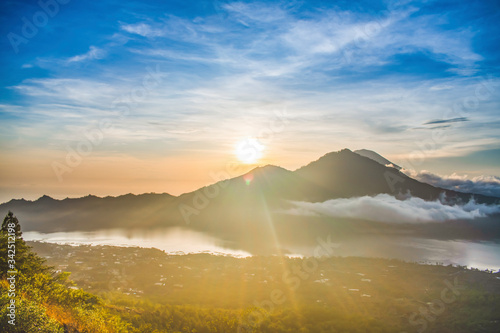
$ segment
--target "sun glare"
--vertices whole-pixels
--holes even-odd
[[[239,141],[236,146],[235,153],[236,157],[243,163],[248,164],[253,164],[257,162],[262,157],[264,148],[265,148],[257,139],[253,138],[246,138],[246,139]]]

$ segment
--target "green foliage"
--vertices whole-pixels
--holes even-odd
[[[1,312],[0,327],[0,332],[83,332],[89,333],[122,332],[128,332],[127,326],[118,316],[112,315],[99,297],[74,287],[74,283],[68,279],[69,273],[62,273],[56,274],[52,268],[44,264],[44,260],[31,250],[23,240],[20,225],[15,216],[10,212],[5,218],[0,233],[0,290],[1,294],[0,303]],[[15,255],[8,257],[9,233],[13,231],[7,228],[13,228],[17,236],[15,240]],[[15,325],[10,324],[8,304],[11,304],[11,299],[15,300]],[[15,267],[17,274],[8,273],[12,268],[8,259],[15,260]],[[14,277],[14,289],[10,288],[8,278]],[[10,297],[13,291],[15,293],[14,297]]]
[[[17,310],[16,315],[15,325],[12,325],[7,322],[8,306],[10,300],[7,295],[7,294],[2,291],[2,295],[0,299],[0,314],[1,318],[0,323],[0,331],[3,332],[21,333],[30,332],[38,332],[63,333],[63,329],[60,323],[46,314],[45,308],[36,302],[30,301],[24,298],[18,298],[16,306]]]

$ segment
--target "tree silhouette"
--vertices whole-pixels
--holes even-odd
[[[17,238],[21,238],[22,236],[21,227],[19,222],[16,216],[10,211],[9,211],[7,215],[5,217],[3,221],[1,229],[3,231],[1,232],[10,233],[8,232],[10,228],[14,229],[16,237]]]

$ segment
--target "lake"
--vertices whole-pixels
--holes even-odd
[[[352,256],[390,258],[419,262],[465,265],[483,270],[487,269],[500,270],[500,244],[493,242],[448,241],[408,237],[370,236],[365,235],[352,239],[335,242],[334,256]],[[41,233],[31,231],[23,232],[23,238],[27,241],[38,241],[63,244],[78,245],[107,245],[116,246],[156,248],[172,254],[203,253],[221,254],[242,257],[251,256],[249,252],[229,247],[228,243],[200,232],[179,228],[170,228],[161,230],[147,231],[142,230],[134,231],[117,229],[86,232],[75,231],[71,232]],[[292,246],[285,248],[291,256],[312,256],[315,248],[311,246]]]

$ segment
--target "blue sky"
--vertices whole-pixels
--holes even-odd
[[[224,168],[233,158],[234,145],[244,138],[255,137],[264,142],[266,152],[260,163],[271,163],[294,169],[328,152],[345,148],[374,150],[408,169],[426,169],[440,174],[499,175],[500,116],[500,4],[496,1],[241,1],[54,1],[48,16],[36,1],[4,1],[0,4],[1,32],[0,120],[4,129],[0,135],[2,185],[0,198],[41,195],[72,196],[89,193],[110,194],[151,191],[181,193],[210,182],[209,174]],[[86,140],[86,133],[94,133],[104,119],[113,125],[72,170],[65,173],[62,181],[54,175],[54,162],[64,164],[68,152]],[[264,138],[262,132],[269,128],[277,114],[287,114],[286,124]],[[26,24],[38,23],[37,32],[26,35]],[[196,169],[189,178],[184,173],[187,165]]]

